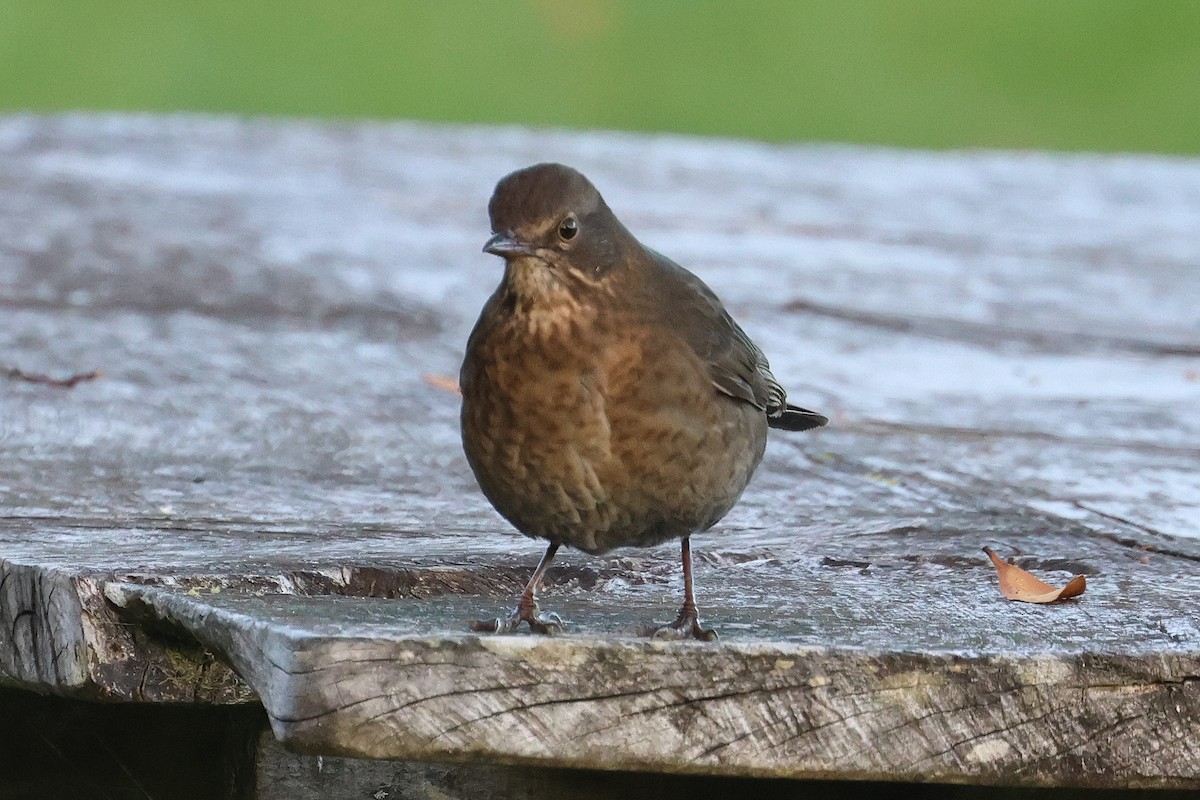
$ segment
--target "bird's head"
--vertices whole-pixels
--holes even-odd
[[[506,278],[518,293],[540,293],[545,289],[564,289],[576,294],[605,286],[608,276],[621,265],[621,250],[630,237],[589,180],[576,170],[560,164],[542,163],[516,171],[500,180],[488,205],[493,235],[484,245],[484,252],[500,256],[507,261]]]

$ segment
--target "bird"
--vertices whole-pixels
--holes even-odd
[[[715,525],[736,504],[764,455],[768,428],[802,432],[828,424],[826,416],[791,404],[762,352],[731,316],[715,293],[696,275],[639,242],[618,219],[592,183],[576,169],[557,163],[539,163],[508,174],[497,183],[488,206],[492,234],[482,249],[505,260],[503,275],[469,335],[460,374],[462,440],[467,461],[485,497],[522,535],[547,541],[545,553],[511,613],[471,623],[478,632],[513,633],[525,622],[534,634],[560,634],[565,624],[559,615],[539,609],[538,592],[548,567],[563,545],[598,556],[618,547],[648,547],[679,539],[685,596],[675,622],[638,629],[654,638],[714,640],[716,632],[701,625],[694,592],[690,537]]]

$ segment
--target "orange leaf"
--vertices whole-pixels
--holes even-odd
[[[426,374],[421,377],[430,385],[441,390],[461,395],[460,387],[457,380],[451,377],[447,376],[431,374]]]
[[[983,550],[989,557],[997,570],[1001,592],[1008,600],[1036,603],[1049,603],[1083,594],[1086,588],[1086,579],[1084,575],[1077,575],[1061,589],[1056,589],[1015,565],[1004,561],[989,547],[984,546]]]

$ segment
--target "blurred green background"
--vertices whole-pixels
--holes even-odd
[[[827,140],[938,148],[967,146],[1200,153],[1200,3],[1193,0],[927,0],[787,2],[681,2],[628,0],[491,2],[313,2],[273,0],[230,2],[0,0],[0,109],[122,109],[218,111],[276,115],[374,117],[671,131],[777,140]]]

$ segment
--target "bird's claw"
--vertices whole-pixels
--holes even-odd
[[[566,624],[557,613],[549,612],[540,612],[536,606],[530,607],[519,606],[506,617],[475,621],[469,626],[473,632],[508,634],[516,632],[522,622],[528,623],[531,633],[552,636],[562,633]]]
[[[718,640],[718,635],[714,629],[701,627],[698,619],[694,617],[688,618],[682,617],[671,624],[659,626],[649,626],[639,631],[640,635],[657,640],[676,641],[691,639],[708,642]]]
[[[537,613],[531,619],[526,619],[532,632],[544,635],[556,635],[562,633],[565,623],[558,614],[551,612],[545,613]]]
[[[505,624],[505,619],[499,617],[488,620],[475,620],[469,623],[469,627],[471,631],[481,633],[497,633],[501,632]]]

